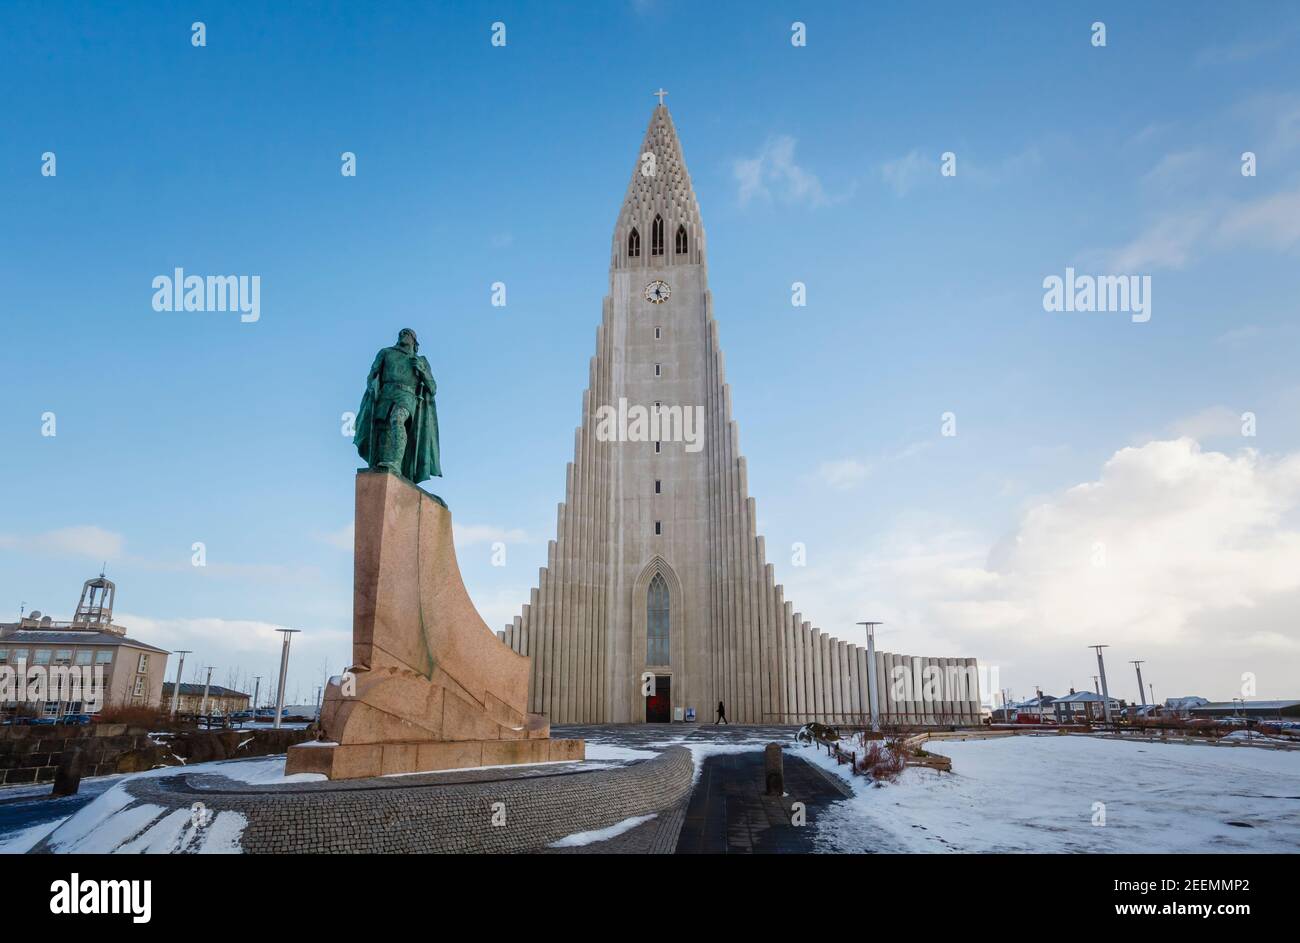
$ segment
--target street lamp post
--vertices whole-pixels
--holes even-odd
[[[1096,650],[1099,669],[1099,674],[1101,686],[1101,694],[1103,701],[1103,713],[1104,721],[1108,726],[1111,722],[1111,714],[1109,701],[1107,681],[1104,668],[1102,649],[1110,646],[1103,644],[1087,646]]]
[[[183,674],[184,656],[193,650],[179,650],[175,653],[180,656],[177,669],[176,680],[174,684],[170,715],[172,719],[176,719],[179,701],[179,687]]]
[[[1139,691],[1139,706],[1145,706],[1146,692],[1143,684],[1140,666],[1144,662],[1141,660],[1132,660],[1129,662],[1135,666]]]
[[[865,627],[867,636],[867,694],[872,732],[879,732],[878,705],[875,673],[876,669],[874,639],[875,628],[884,623],[867,621],[856,623]]]
[[[206,677],[203,695],[199,712],[200,716],[206,716],[207,712],[207,706],[209,695],[210,684],[212,672],[214,669],[213,665],[206,667]]]
[[[275,630],[283,633],[283,640],[282,651],[274,728],[280,730],[284,705],[285,686],[287,674],[287,668],[290,649],[291,635],[300,630],[284,628]]]

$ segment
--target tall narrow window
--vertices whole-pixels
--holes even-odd
[[[647,602],[647,664],[657,666],[669,666],[670,604],[668,588],[662,574],[656,574],[649,586]]]
[[[661,338],[661,327],[656,326],[654,330],[654,336],[656,340]]]
[[[640,238],[638,230],[635,227],[631,229],[628,238],[628,256],[632,258],[639,257],[641,253],[641,247]]]
[[[676,254],[685,254],[687,251],[687,234],[684,225],[679,225],[676,233],[675,242],[675,250]]]
[[[652,256],[664,255],[664,222],[660,215],[657,214],[652,224],[652,245],[651,252]]]
[[[655,480],[655,485],[654,490],[655,494],[662,494],[662,480]]]

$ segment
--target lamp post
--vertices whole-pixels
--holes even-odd
[[[174,683],[170,715],[172,719],[176,719],[179,701],[179,687],[183,673],[184,656],[193,650],[179,650],[175,653],[180,656],[177,669],[176,680]]]
[[[300,630],[284,628],[275,630],[283,633],[282,655],[279,676],[279,682],[277,696],[277,703],[274,724],[275,729],[281,728],[288,660],[290,651],[291,635]]]
[[[867,686],[868,706],[872,732],[879,732],[880,728],[878,717],[878,709],[875,676],[876,669],[874,639],[875,628],[884,623],[867,621],[856,623],[865,627],[867,636]]]
[[[1109,646],[1105,644],[1087,646],[1096,650],[1099,669],[1099,673],[1101,688],[1101,694],[1103,701],[1103,713],[1104,721],[1108,726],[1111,722],[1111,716],[1109,701],[1107,681],[1104,668],[1102,649]]]
[[[260,686],[261,676],[255,676],[255,690],[252,703],[253,717],[254,724],[257,720],[256,715],[260,691]]]
[[[1139,691],[1139,706],[1145,706],[1146,694],[1145,688],[1143,684],[1140,666],[1144,662],[1141,660],[1132,660],[1129,662],[1135,666]]]
[[[200,710],[199,712],[200,716],[206,716],[211,677],[214,667],[209,665],[206,669],[206,677]]]

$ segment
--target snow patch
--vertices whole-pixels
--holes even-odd
[[[630,817],[606,828],[575,833],[569,835],[552,843],[548,847],[558,848],[565,847],[578,847],[611,839],[657,817],[657,812],[645,815]]]

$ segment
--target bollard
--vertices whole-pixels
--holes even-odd
[[[784,794],[783,757],[781,745],[777,743],[771,743],[766,746],[765,751],[766,794],[780,796]]]
[[[57,766],[51,796],[67,796],[74,795],[78,792],[83,768],[83,753],[79,747],[71,747],[64,750]]]

